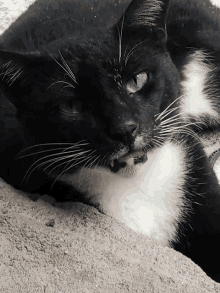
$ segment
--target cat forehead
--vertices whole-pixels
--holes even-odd
[[[137,62],[144,54],[149,61],[154,59],[158,54],[158,50],[149,45],[148,40],[140,40],[135,41],[125,42],[119,39],[119,37],[108,34],[103,34],[102,36],[93,34],[93,36],[89,36],[89,38],[79,38],[72,40],[72,37],[66,44],[65,49],[61,47],[60,51],[64,52],[65,59],[70,60],[74,60],[77,62],[93,63],[99,66],[104,65],[109,69],[118,70],[123,60],[126,64],[129,59],[133,59],[134,55]],[[57,48],[53,49],[55,57],[59,51],[59,45]]]

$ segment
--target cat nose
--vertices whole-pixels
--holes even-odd
[[[110,132],[111,137],[115,140],[117,141],[121,141],[124,143],[128,144],[132,144],[136,136],[138,131],[139,125],[138,121],[132,120],[134,119],[129,119],[117,124],[117,126],[115,126],[111,127]]]
[[[138,127],[138,123],[134,123],[136,122],[132,120],[128,120],[121,124],[119,124],[119,128],[121,129],[122,134],[126,133],[131,135],[134,136],[136,135]]]

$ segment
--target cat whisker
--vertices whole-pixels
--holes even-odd
[[[160,113],[156,119],[157,120],[161,118],[161,116],[163,116],[170,107],[184,96],[181,96],[177,98],[164,109],[166,110],[164,110]]]
[[[83,155],[83,154],[78,157],[80,158],[75,158],[75,157],[72,159],[70,161],[61,163],[57,166],[56,166],[51,170],[50,170],[49,174],[50,174],[57,168],[64,164],[66,164],[64,168],[65,169],[66,169],[68,165],[72,163],[73,161],[77,161],[76,162],[86,157],[88,157],[87,155]],[[50,167],[53,163],[51,164],[44,169],[45,170]]]
[[[12,66],[14,67],[9,67],[11,62],[12,62],[12,60],[10,61],[7,63],[6,62],[6,67],[5,65],[6,69],[5,72],[1,73],[0,75],[4,75],[3,76],[2,80],[3,82],[6,76],[10,76],[15,70],[18,66],[19,65]]]
[[[49,152],[53,151],[62,150],[61,152],[50,154],[52,155],[47,155],[50,156],[57,156],[61,154],[66,153],[64,154],[73,153],[78,151],[80,150],[76,148],[80,148],[82,146],[75,146],[71,147],[73,150],[66,151],[71,148],[60,148],[45,150],[29,154],[18,157],[18,159],[24,158],[30,156],[36,155],[42,153]],[[76,149],[73,149],[74,148]]]
[[[8,77],[8,80],[5,82],[9,83],[9,86],[13,85],[12,84],[23,72],[22,68],[17,64],[12,67],[10,67],[10,65],[12,61],[12,60],[2,66],[1,68],[7,67],[6,68],[5,72],[1,73],[0,75],[3,75],[2,80],[3,82],[5,78]]]
[[[65,67],[63,67],[50,53],[51,58],[60,66],[73,81],[77,84],[78,84],[76,80],[75,76],[72,72],[62,56],[59,50],[59,53],[61,57],[61,59]]]
[[[55,162],[52,163],[42,170],[44,171],[49,168],[55,163],[64,159],[73,158],[75,160],[79,160],[80,158],[85,156],[85,154],[91,151],[92,150],[87,150],[89,151],[84,151],[76,154],[74,155],[67,156],[59,158],[57,158]],[[49,174],[52,173],[52,172],[56,167],[50,171]],[[64,162],[59,165],[59,166],[66,163],[66,162]],[[67,164],[68,166],[69,162],[67,162]],[[79,158],[77,157],[81,157]]]
[[[183,121],[182,116],[181,118],[181,113],[179,113],[169,118],[167,118],[166,117],[174,111],[177,109],[173,109],[171,112],[171,110],[167,112],[170,112],[168,113],[163,117],[161,117],[163,118],[159,120],[161,121],[160,124],[165,124],[166,122],[171,120],[171,121],[178,117],[179,120],[182,121]],[[166,119],[164,120],[165,117]]]
[[[96,161],[96,158],[97,160],[100,156],[100,154],[97,158],[94,154],[88,161],[85,162],[87,163],[85,163],[80,171],[79,178],[79,184],[80,186],[83,179],[83,177],[85,177],[87,173],[87,171],[90,167],[91,168],[92,163]],[[96,157],[93,161],[89,163],[90,160],[91,161],[94,157]],[[90,164],[87,166],[86,166],[88,163]]]
[[[77,148],[91,144],[89,143],[82,143],[78,144],[79,143],[75,144],[72,146],[66,148],[61,152],[64,152],[70,149],[75,148]]]
[[[119,29],[117,25],[117,27],[119,36],[119,65],[120,63],[122,67],[121,59],[122,53],[122,36],[123,32],[124,18],[124,13],[123,15],[121,27],[121,31],[119,33]]]
[[[67,168],[58,175],[51,186],[50,191],[54,188],[53,187],[57,181],[62,175],[66,174],[67,171],[72,168],[83,162],[85,160],[87,160],[87,158],[86,158],[82,160],[74,164],[73,164],[68,168]]]
[[[6,68],[9,67],[12,62],[12,60],[9,61],[5,63],[1,66],[2,70],[5,66]]]
[[[125,65],[126,65],[130,57],[134,52],[138,50],[139,49],[136,50],[134,49],[143,43],[147,41],[145,40],[141,42],[134,46],[128,53],[125,59]]]
[[[128,45],[127,45],[124,52],[123,61],[125,58],[128,47]]]
[[[59,53],[61,57],[61,59],[63,63],[67,70],[69,77],[71,77],[73,81],[77,84],[78,84],[76,80],[76,77],[75,76],[66,62],[62,55],[60,51],[59,52]]]
[[[107,155],[104,155],[100,162],[101,164],[105,165],[106,161],[106,159],[105,159]]]
[[[100,158],[100,154],[98,157],[93,156],[93,158],[92,159],[88,161],[87,161],[82,170],[84,170],[84,174],[85,176],[87,172],[86,171],[92,168],[92,167],[95,163],[97,159],[98,160]],[[86,166],[86,164],[90,161],[90,163]],[[92,161],[91,161],[94,157],[96,158]]]
[[[151,139],[153,140],[151,141],[159,147],[162,146],[162,143],[155,139]]]
[[[156,129],[161,128],[166,129],[166,128],[170,129],[168,128],[175,126],[179,126],[179,127],[183,125],[182,121],[177,120],[175,121],[176,120],[172,121],[170,123],[170,121],[166,123],[158,125],[156,128]]]
[[[8,85],[11,86],[16,79],[23,73],[23,71],[20,67],[13,75],[13,76],[8,80],[12,82]]]
[[[176,134],[182,134],[184,133],[189,135],[193,137],[197,140],[200,141],[200,138],[199,137],[195,132],[188,128],[182,127],[183,128],[176,127],[174,128],[168,129],[164,131],[164,130],[160,132],[160,136],[164,136],[164,135],[166,136],[170,134],[172,136]]]
[[[87,157],[79,162],[77,162],[77,163],[72,165],[61,172],[56,178],[51,187],[51,189],[52,189],[57,180],[63,175],[66,174],[67,171],[72,168],[79,164],[81,164],[83,161],[89,159],[87,158],[91,158],[89,157],[91,156]]]
[[[51,84],[47,89],[47,90],[54,85],[58,83],[61,83],[66,84],[68,85],[63,88],[70,87],[75,89],[75,87],[71,84],[68,82],[60,80],[61,81],[57,81]]]
[[[87,140],[84,140],[86,139],[82,140],[78,142],[73,144],[74,143],[50,143],[36,144],[26,148],[18,153],[16,156],[17,156],[26,151],[29,149],[37,147],[45,146],[58,145],[73,145],[75,146],[80,144],[82,142]]]
[[[39,159],[30,166],[30,167],[27,171],[24,177],[22,182],[24,181],[27,176],[28,176],[27,181],[30,176],[32,172],[38,168],[39,168],[44,165],[51,162],[52,161],[58,162],[58,161],[66,159],[71,158],[73,157],[73,155],[63,156],[60,158],[53,158],[42,163],[38,164],[37,164],[39,162],[49,157],[53,156],[54,155],[50,155],[48,156],[44,156],[44,157]],[[74,157],[77,157],[80,154],[78,153],[79,154],[75,154],[74,153]],[[89,152],[89,151],[88,151],[81,152],[82,156],[85,152]],[[60,153],[58,154],[62,154],[64,153]],[[38,165],[36,166],[35,166],[36,164]],[[33,168],[34,166],[34,170]],[[28,175],[29,173],[29,177]]]
[[[60,155],[62,153],[66,152],[67,149],[63,148],[57,148],[55,149],[50,149],[37,152],[33,153],[32,153],[18,157],[18,159],[24,158],[30,156],[32,156],[43,153],[48,152],[60,150],[62,150],[62,152],[52,154],[55,156],[56,155]]]

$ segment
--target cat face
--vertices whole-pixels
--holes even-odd
[[[117,172],[126,165],[144,163],[147,159],[147,150],[162,144],[175,128],[169,127],[165,120],[172,122],[171,118],[178,114],[177,103],[179,95],[179,79],[177,70],[171,60],[166,48],[165,15],[167,7],[166,1],[133,1],[117,23],[112,28],[84,28],[80,31],[57,40],[33,53],[12,53],[1,51],[0,55],[2,67],[2,86],[4,93],[14,104],[17,110],[17,116],[24,130],[25,146],[30,151],[37,166],[43,166],[48,170],[60,173],[72,172],[82,165],[90,167],[98,164]]]

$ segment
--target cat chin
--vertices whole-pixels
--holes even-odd
[[[110,160],[108,166],[112,172],[117,174],[120,175],[127,174],[125,175],[131,176],[133,175],[138,167],[139,164],[142,164],[146,162],[147,160],[147,153],[141,150],[139,150],[137,151],[128,153],[125,155],[124,155],[116,160]]]
[[[123,168],[116,173],[111,172],[109,168],[98,166],[92,169],[80,168],[76,174],[62,176],[61,180],[72,185],[83,194],[102,212],[119,220],[134,231],[147,235],[156,239],[162,244],[168,244],[170,240],[175,238],[176,232],[176,227],[173,223],[181,218],[181,210],[184,205],[183,198],[183,186],[186,179],[187,173],[185,165],[185,154],[184,147],[180,145],[169,142],[162,147],[157,148],[148,152],[148,159],[145,163],[141,163]]]
[[[110,172],[114,173],[117,176],[119,176],[127,178],[133,177],[137,172],[140,167],[143,163],[137,164],[139,165],[132,163],[131,162],[135,160],[131,160],[131,161],[130,164],[124,165],[126,166],[121,168],[116,172],[115,172],[110,169]],[[105,167],[103,168],[107,170],[108,172],[109,170],[109,168],[105,168]]]

